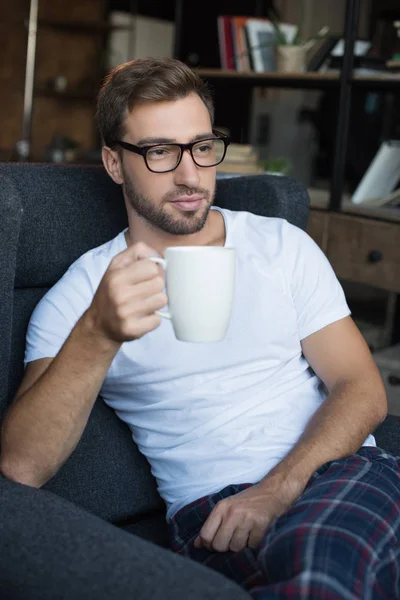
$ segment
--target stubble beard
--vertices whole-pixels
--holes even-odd
[[[137,193],[130,178],[124,172],[124,189],[127,200],[136,213],[145,221],[147,225],[173,235],[189,235],[199,232],[205,225],[214,197],[208,190],[197,188],[189,188],[185,186],[177,187],[174,192],[170,192],[163,197],[161,202],[158,206],[148,198]],[[175,216],[167,211],[165,207],[169,205],[169,198],[176,197],[180,195],[191,195],[193,194],[202,194],[204,197],[204,205],[195,211],[181,211]]]

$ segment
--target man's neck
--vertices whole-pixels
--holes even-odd
[[[129,224],[129,228],[125,235],[126,243],[129,246],[140,241],[145,243],[163,256],[165,248],[173,246],[223,246],[225,243],[226,235],[224,219],[221,213],[216,210],[210,210],[205,225],[200,231],[193,234],[181,236],[170,234],[150,227],[143,223],[136,217],[128,217]]]

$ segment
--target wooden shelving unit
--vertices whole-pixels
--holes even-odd
[[[293,73],[266,72],[260,73],[256,73],[252,71],[246,72],[238,72],[233,70],[211,69],[194,69],[200,76],[212,80],[222,80],[229,85],[229,82],[236,84],[241,83],[252,86],[283,87],[320,90],[340,86],[340,73],[321,73],[315,72]],[[400,89],[400,73],[398,74],[353,74],[351,78],[352,85],[357,88],[364,87],[370,88],[371,90]]]
[[[128,28],[121,26],[110,25],[107,21],[101,22],[77,22],[69,21],[69,22],[57,20],[42,19],[38,19],[38,27],[43,27],[48,29],[52,29],[64,31],[69,31],[79,33],[96,33],[103,34],[104,32],[108,33],[111,30],[117,29],[126,30],[130,28]]]

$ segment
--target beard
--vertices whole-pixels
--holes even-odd
[[[131,180],[128,175],[124,171],[124,189],[126,198],[129,204],[141,218],[145,221],[148,226],[161,230],[169,234],[178,235],[189,235],[199,232],[205,225],[214,197],[215,192],[211,194],[208,190],[200,188],[189,188],[186,186],[177,186],[175,190],[164,195],[160,204],[156,205],[151,199],[137,193]],[[168,212],[166,208],[170,205],[171,200],[183,196],[189,196],[194,194],[200,194],[204,197],[205,205],[194,211],[183,211],[178,215],[174,215]]]

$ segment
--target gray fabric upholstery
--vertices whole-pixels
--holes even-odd
[[[16,287],[49,287],[57,281],[75,259],[88,250],[112,238],[127,225],[127,220],[120,187],[114,184],[103,168],[98,166],[81,167],[77,166],[29,165],[7,163],[0,166],[0,171],[11,178],[18,190],[24,210],[17,256]]]
[[[307,191],[300,183],[289,177],[260,174],[217,180],[216,205],[234,210],[247,211],[265,216],[280,217],[285,219],[304,230],[306,229],[309,211],[309,199]]]
[[[0,476],[0,504],[2,508],[0,518],[0,597],[4,600],[227,600],[250,600],[250,596],[236,584],[214,571],[189,559],[184,558],[107,523],[63,499],[43,490],[38,490],[7,481]]]
[[[11,344],[11,336],[13,313],[13,297],[14,277],[16,265],[16,257],[22,209],[19,195],[13,183],[9,178],[5,178],[0,171],[0,423],[2,418],[8,393],[8,379]]]
[[[400,456],[400,416],[388,415],[382,424],[377,429],[374,434],[376,439],[377,445],[396,456]]]
[[[156,515],[141,519],[136,522],[119,526],[125,531],[157,544],[163,547],[169,548],[169,542],[167,530],[165,526],[165,515],[156,514]]]

